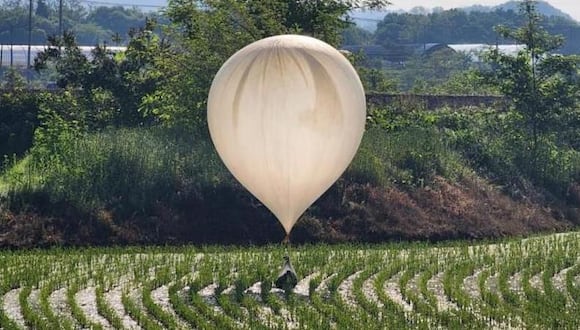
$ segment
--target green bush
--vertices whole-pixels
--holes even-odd
[[[7,91],[0,92],[0,159],[10,158],[14,155],[21,156],[32,146],[34,130],[38,127],[39,121],[37,117],[39,109],[37,95],[24,90]],[[5,161],[0,161],[0,171],[4,166]]]
[[[33,151],[32,157],[27,165],[27,175],[39,178],[37,185],[25,186],[18,184],[24,180],[9,182],[12,190],[22,192],[30,189],[47,194],[53,202],[65,201],[86,212],[102,209],[111,210],[122,216],[129,216],[137,214],[149,214],[157,202],[170,202],[182,195],[189,195],[203,189],[221,184],[232,179],[215,153],[213,147],[207,139],[199,138],[191,133],[175,129],[151,128],[138,128],[134,129],[121,129],[83,135],[79,138],[60,140],[60,147],[52,149],[52,157],[44,157],[44,150],[38,153]]]
[[[381,109],[372,109],[369,121],[372,127],[367,131],[360,150],[351,167],[352,174],[359,180],[383,184],[389,182],[417,185],[427,183],[435,175],[441,175],[452,180],[469,168],[497,184],[510,187],[526,181],[560,196],[564,195],[568,186],[580,178],[580,153],[572,143],[563,143],[561,134],[544,135],[535,142],[528,131],[520,128],[521,115],[514,111],[503,112],[492,109],[462,109],[458,110],[442,109],[435,111],[405,111],[396,107],[389,107]]]
[[[448,147],[443,134],[435,128],[412,127],[405,130],[390,131],[379,128],[371,128],[366,131],[361,146],[346,175],[351,180],[364,183],[368,182],[383,185],[389,184],[420,185],[428,184],[437,175],[453,178],[460,176],[465,169],[461,159],[455,151]]]

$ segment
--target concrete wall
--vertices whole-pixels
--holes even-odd
[[[429,95],[407,94],[391,94],[369,93],[367,96],[367,103],[369,107],[383,107],[388,105],[407,109],[434,110],[445,107],[455,109],[469,107],[478,107],[482,106],[489,107],[493,107],[499,110],[505,110],[509,107],[509,102],[507,98],[500,96],[455,95]]]

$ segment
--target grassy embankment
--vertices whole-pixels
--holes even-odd
[[[441,240],[463,238],[489,238],[569,229],[580,223],[580,185],[580,153],[566,144],[546,140],[532,160],[526,151],[528,138],[508,129],[511,120],[509,114],[486,109],[442,110],[434,112],[383,109],[371,111],[367,130],[357,156],[341,179],[310,208],[298,223],[293,233],[294,242],[317,241],[335,242],[354,241],[376,242],[405,239]],[[231,177],[217,156],[207,135],[177,129],[137,128],[105,131],[72,138],[63,135],[49,148],[33,148],[25,158],[13,164],[0,176],[0,193],[2,197],[0,228],[0,245],[25,246],[62,244],[209,243],[239,244],[277,242],[283,237],[283,231],[271,214]]]

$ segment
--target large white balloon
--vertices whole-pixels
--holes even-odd
[[[356,71],[344,56],[331,46],[314,38],[295,35],[282,35],[262,39],[247,46],[236,53],[223,65],[213,80],[208,99],[208,123],[211,136],[218,153],[231,173],[255,196],[274,213],[288,234],[302,213],[342,174],[353,158],[362,138],[366,116],[366,106],[364,90]]]

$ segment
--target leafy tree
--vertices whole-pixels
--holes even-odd
[[[342,45],[368,45],[372,43],[373,37],[372,33],[368,32],[368,31],[358,27],[354,25],[345,28],[342,32]]]
[[[50,14],[50,9],[46,2],[43,0],[37,0],[37,4],[36,8],[35,13],[36,16],[45,18],[49,18]]]
[[[524,24],[525,20],[517,11],[500,9],[488,12],[473,11],[469,12],[456,9],[436,11],[429,14],[397,13],[388,13],[382,21],[377,24],[377,29],[374,34],[375,43],[389,48],[407,44],[440,43],[454,44],[467,43],[480,43],[495,44],[503,41],[499,39],[493,28],[498,25],[502,25],[513,28]],[[567,54],[580,53],[580,24],[572,20],[557,16],[544,17],[544,25],[547,31],[553,34],[563,34],[568,42],[562,45],[561,52]]]
[[[157,84],[161,79],[162,73],[153,66],[157,57],[164,57],[169,56],[168,51],[169,47],[168,42],[153,33],[157,23],[153,20],[147,20],[144,27],[132,30],[129,34],[130,38],[126,51],[122,53],[114,53],[104,45],[98,45],[94,48],[90,57],[81,52],[73,33],[66,31],[62,37],[49,37],[49,47],[35,58],[35,70],[41,71],[53,66],[58,74],[57,83],[59,87],[76,89],[78,94],[83,97],[85,108],[92,113],[82,117],[87,119],[89,128],[94,129],[110,125],[117,126],[134,126],[149,123],[150,119],[145,117],[138,111],[143,97],[153,92],[157,88]]]
[[[33,138],[33,132],[38,126],[38,98],[37,94],[30,93],[23,89],[16,88],[11,90],[4,90],[0,92],[0,168],[2,171],[4,157],[21,156],[31,147]],[[18,72],[8,72],[6,73],[13,76],[17,86],[25,82],[18,77]]]
[[[3,88],[11,91],[20,90],[24,89],[26,85],[26,81],[22,75],[18,70],[13,68],[8,68],[3,74],[2,82],[0,85]]]
[[[135,28],[141,25],[145,18],[145,14],[136,8],[128,9],[119,6],[113,7],[100,6],[88,8],[79,0],[63,0],[63,30],[74,31],[78,44],[92,46],[107,40],[115,33],[124,34],[131,28]],[[0,2],[0,44],[28,44],[28,12],[29,0],[5,0]],[[33,27],[32,43],[37,44],[45,44],[48,36],[59,33],[59,21],[57,15],[59,8],[59,0],[35,0],[33,16]],[[149,17],[158,17],[159,13],[149,13]]]
[[[412,90],[418,93],[423,93],[432,92],[439,86],[446,83],[453,77],[471,69],[473,65],[468,55],[461,53],[457,53],[446,50],[440,50],[427,55],[416,55],[411,57],[405,64],[405,70],[400,70],[399,77],[401,84],[401,89],[406,90]]]
[[[571,124],[579,118],[578,99],[580,91],[579,57],[558,55],[553,53],[562,46],[564,39],[560,36],[550,35],[541,25],[541,19],[536,10],[535,1],[527,0],[521,2],[521,10],[526,22],[519,28],[498,27],[497,31],[503,37],[526,46],[514,56],[502,53],[496,49],[490,51],[487,56],[492,68],[483,75],[487,83],[494,85],[505,95],[513,101],[514,116],[512,116],[514,125],[512,135],[518,137],[522,151],[522,163],[530,165],[531,174],[536,178],[542,178],[544,174],[540,164],[541,158],[550,157],[550,147],[554,142],[554,137],[569,129]],[[529,142],[526,136],[530,136]]]
[[[102,6],[101,7],[97,7],[90,11],[85,19],[87,23],[91,23],[106,30],[111,34],[115,33],[122,34],[126,34],[130,29],[139,27],[145,19],[145,14],[141,11],[135,8],[127,9],[121,6],[108,7]]]
[[[295,0],[209,0],[195,2],[184,0],[174,0],[169,2],[166,14],[172,22],[170,29],[171,39],[176,42],[175,51],[171,57],[157,57],[156,66],[158,72],[164,73],[163,77],[154,93],[146,96],[142,105],[142,112],[154,115],[169,124],[197,125],[204,122],[207,96],[213,77],[229,56],[246,45],[262,38],[278,34],[297,33],[312,35],[326,41],[335,46],[339,45],[341,32],[348,22],[347,15],[348,11],[356,7],[367,6],[375,7],[387,4],[387,1],[358,1],[348,2],[336,0],[317,0],[313,1]]]

